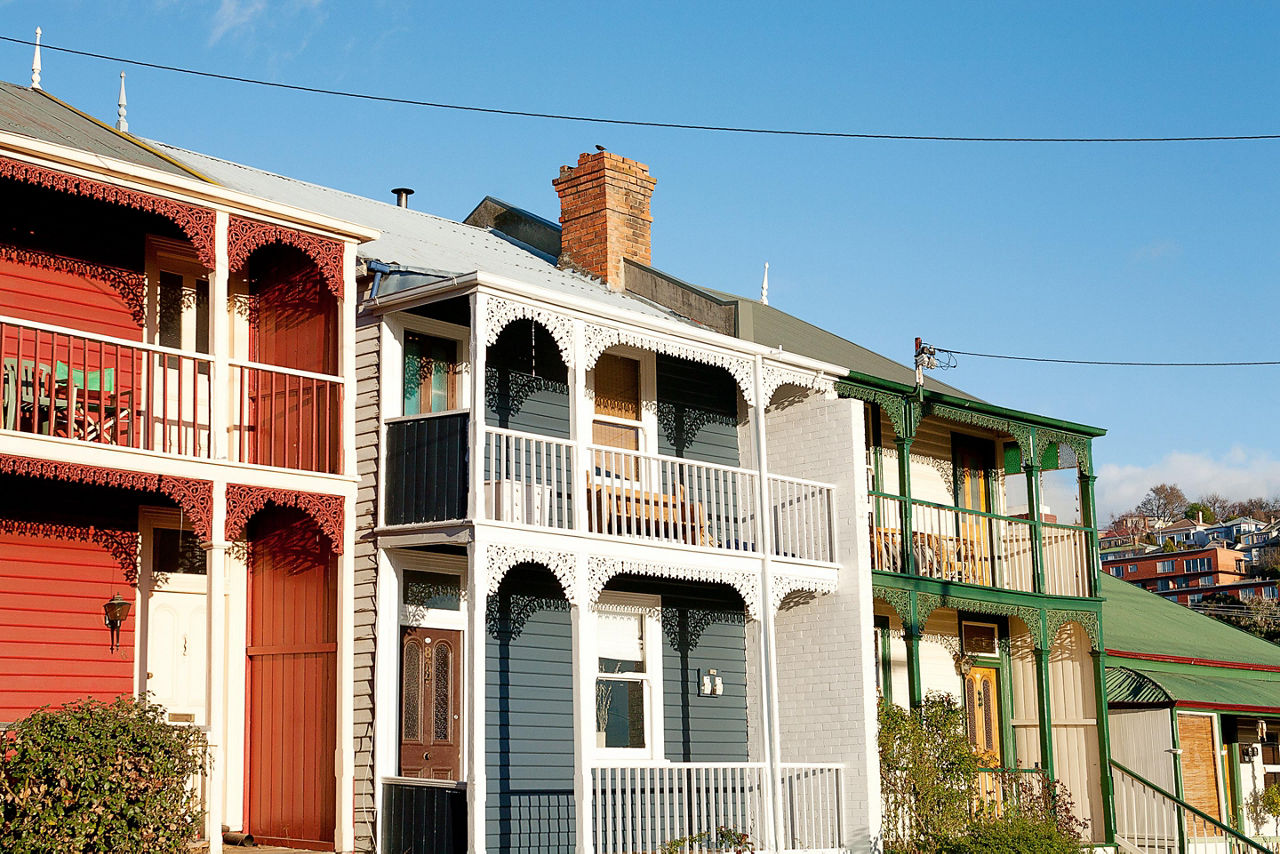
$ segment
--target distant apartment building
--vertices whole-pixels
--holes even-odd
[[[1189,604],[1191,594],[1203,595],[1226,585],[1238,584],[1247,580],[1243,553],[1234,549],[1213,546],[1176,552],[1157,552],[1125,559],[1108,559],[1103,562],[1104,572],[1184,604]]]

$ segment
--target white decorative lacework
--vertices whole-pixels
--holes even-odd
[[[912,453],[908,456],[913,465],[922,465],[931,467],[938,472],[943,486],[954,501],[955,495],[955,472],[953,462],[942,458]],[[892,447],[885,447],[880,450],[884,460],[896,463],[898,459],[897,449]]]
[[[529,563],[545,566],[553,573],[564,591],[567,599],[572,603],[575,599],[575,570],[576,558],[574,553],[534,548],[498,544],[487,546],[486,553],[488,574],[487,581],[487,595],[491,596],[497,593],[502,581],[509,570],[518,565]]]
[[[817,371],[802,371],[765,362],[762,372],[762,397],[766,405],[772,400],[773,395],[780,386],[788,384],[810,389],[824,393],[834,392],[834,380]]]
[[[612,577],[621,574],[628,574],[707,583],[721,583],[731,585],[742,596],[748,615],[753,619],[759,619],[761,594],[759,575],[755,573],[737,572],[643,561],[634,561],[610,558],[590,557],[588,561],[588,583],[590,604],[596,604],[605,585]]]
[[[631,331],[588,324],[585,328],[585,339],[584,344],[586,368],[591,369],[605,350],[615,345],[629,345],[642,349],[722,368],[732,376],[741,390],[747,405],[754,405],[755,401],[752,373],[752,360],[746,357],[720,353]]]
[[[835,592],[838,583],[834,581],[826,581],[809,577],[784,574],[773,574],[770,579],[770,605],[775,612],[779,609],[785,599],[791,594],[798,591],[807,591],[821,595],[829,594]]]
[[[536,322],[546,328],[556,342],[566,366],[573,368],[573,322],[571,318],[546,309],[491,296],[486,301],[485,319],[486,345],[491,346],[496,342],[503,329],[515,320],[526,319]]]

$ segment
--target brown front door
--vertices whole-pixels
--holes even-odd
[[[336,562],[316,534],[314,523],[268,509],[255,520],[250,540],[248,654],[248,763],[246,805],[247,829],[262,843],[332,851],[336,804],[335,756],[336,738]]]
[[[460,778],[461,714],[460,631],[405,628],[402,637],[401,680],[401,776],[455,781]]]

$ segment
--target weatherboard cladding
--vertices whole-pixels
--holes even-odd
[[[658,410],[658,452],[665,455],[730,466],[739,466],[737,423],[737,387],[732,377],[723,369],[658,354],[656,367]]]
[[[570,433],[570,394],[567,369],[551,336],[543,327],[528,320],[518,320],[508,325],[486,354],[486,388],[485,401],[486,423],[495,427],[567,439]]]

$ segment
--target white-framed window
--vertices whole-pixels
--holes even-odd
[[[600,757],[634,758],[658,758],[662,757],[661,638],[659,619],[660,599],[655,596],[605,593],[596,607],[596,649],[597,663],[595,723],[596,752]]]
[[[1199,580],[1199,586],[1206,587],[1213,586],[1214,580],[1212,576],[1202,576]]]
[[[399,351],[398,357],[390,356],[383,364],[389,388],[398,388],[399,405],[392,404],[391,416],[414,416],[466,410],[469,405],[469,386],[465,380],[468,373],[470,356],[469,331],[466,327],[416,315],[398,313],[388,323]]]
[[[1158,573],[1171,573],[1175,571],[1175,561],[1171,559],[1172,560],[1165,560],[1157,561],[1156,566]]]
[[[1124,566],[1118,566],[1110,569],[1112,575],[1118,578],[1123,577],[1124,573]]]
[[[1132,574],[1136,573],[1138,568],[1137,565],[1128,565],[1128,573]]]
[[[1192,572],[1206,572],[1212,570],[1212,561],[1210,557],[1202,557],[1184,560],[1184,571],[1189,573]]]

